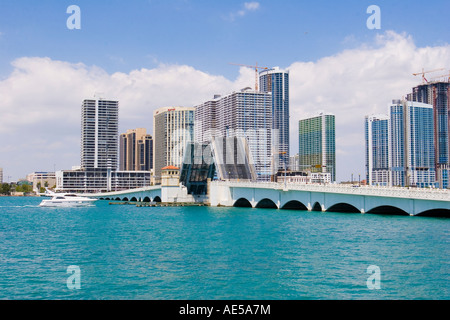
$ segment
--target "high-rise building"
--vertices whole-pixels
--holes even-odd
[[[299,154],[294,154],[296,155],[290,156],[290,160],[289,169],[293,172],[297,172],[302,170],[300,170],[299,161]]]
[[[409,101],[393,100],[390,110],[390,143],[389,154],[390,162],[389,164],[392,177],[392,184],[395,186],[403,186],[428,187],[436,185],[435,166],[434,138],[433,121],[433,106],[429,104]]]
[[[220,95],[215,95],[213,100],[207,101],[195,107],[195,141],[200,143],[205,142],[211,141],[212,137],[221,135],[221,131],[217,129],[217,120],[218,114],[216,114],[217,104],[221,97]]]
[[[113,170],[117,170],[118,162],[118,111],[119,105],[118,101],[114,101],[99,99],[94,100],[84,100],[82,105],[81,126],[81,165],[82,169],[105,169],[109,168]]]
[[[365,135],[366,157],[366,180],[369,185],[389,186],[389,115],[372,115],[365,117]]]
[[[153,167],[153,137],[147,133],[145,128],[136,128],[138,129],[127,130],[127,132],[120,135],[119,142],[120,157],[119,158],[119,170],[124,171],[150,171]]]
[[[261,92],[272,92],[272,127],[273,131],[275,152],[279,155],[279,160],[278,169],[283,170],[289,166],[289,161],[290,157],[289,146],[290,121],[289,116],[289,72],[276,67],[272,69],[261,71],[259,75],[260,89]]]
[[[450,172],[450,89],[450,82],[432,82],[413,87],[412,94],[408,95],[409,100],[433,105],[434,121],[435,156],[435,164],[438,184],[440,188],[449,188],[450,186],[449,178]]]
[[[307,118],[299,121],[299,169],[313,173],[319,172],[331,174],[331,181],[336,181],[336,168],[335,125],[335,115],[328,113],[321,113],[317,116]]]
[[[154,130],[153,134],[154,144],[154,169],[155,181],[159,182],[161,178],[161,168],[168,166],[174,166],[181,168],[183,160],[185,148],[188,142],[194,141],[194,118],[195,108],[189,107],[167,107],[158,109],[154,113]]]
[[[142,187],[150,185],[151,181],[151,171],[117,171],[118,161],[118,114],[118,109],[119,105],[118,101],[114,101],[101,99],[93,100],[84,100],[82,105],[81,138],[81,167],[70,170],[57,171],[55,174],[56,182],[56,190],[66,192],[81,192],[88,193],[112,191],[117,191]]]
[[[246,88],[239,91],[223,96],[216,95],[212,101],[208,101],[196,107],[196,129],[198,133],[195,140],[200,143],[211,141],[213,137],[232,138],[230,137],[246,138],[251,156],[251,161],[254,165],[258,181],[270,181],[270,176],[274,173],[272,141],[272,100],[271,93],[259,92],[255,91],[250,88]],[[242,155],[242,159],[246,157]]]

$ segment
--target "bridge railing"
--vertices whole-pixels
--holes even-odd
[[[380,186],[353,186],[338,184],[297,184],[287,183],[285,188],[284,182],[280,183],[272,182],[260,182],[256,183],[248,182],[214,181],[211,185],[246,188],[253,188],[283,190],[287,191],[291,190],[315,192],[337,193],[344,194],[361,195],[372,196],[404,198],[421,199],[444,201],[450,201],[450,190],[441,189],[423,188],[382,187]]]
[[[159,185],[155,186],[149,186],[138,188],[125,190],[115,191],[100,193],[87,194],[86,196],[91,197],[96,197],[115,196],[119,196],[123,195],[136,193],[150,191],[159,189],[162,187]]]

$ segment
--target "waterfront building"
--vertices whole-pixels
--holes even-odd
[[[151,171],[153,168],[153,137],[147,133],[145,128],[136,128],[138,129],[127,130],[127,132],[120,135],[119,142],[119,150],[120,154],[119,159],[119,171]]]
[[[91,193],[117,191],[139,188],[149,186],[151,185],[151,171],[116,171],[101,169],[92,169],[88,170],[64,170],[55,172],[56,180],[56,191],[80,193]]]
[[[289,104],[289,72],[276,67],[272,69],[259,72],[259,87],[261,92],[270,93],[272,94],[272,126],[274,137],[274,149],[279,158],[277,169],[284,169],[289,166],[290,153],[289,152],[290,133]]]
[[[430,82],[417,86],[412,89],[412,94],[408,95],[408,100],[429,104],[433,106],[434,122],[435,156],[435,166],[438,184],[440,188],[449,188],[450,186],[449,178],[450,158],[450,81],[438,81],[436,82]]]
[[[410,101],[393,100],[390,109],[390,126],[389,161],[389,165],[391,173],[392,184],[396,186],[411,187],[434,187],[436,183],[434,141],[433,118],[433,105]]]
[[[161,168],[169,166],[175,166],[180,168],[183,160],[185,147],[188,142],[194,141],[194,118],[195,108],[191,107],[167,107],[158,109],[154,113],[154,127],[153,131],[154,147],[154,162],[153,166],[156,184],[161,182]]]
[[[128,171],[124,170],[117,171],[118,161],[118,113],[119,102],[115,101],[100,99],[92,99],[90,100],[84,100],[82,105],[81,138],[81,166],[68,170],[59,171],[55,173],[57,191],[92,193],[98,192],[117,191],[142,187],[151,185],[151,172],[135,170]]]
[[[319,115],[300,120],[299,123],[299,169],[311,172],[312,173],[330,173],[332,182],[336,181],[336,172],[335,119],[335,115],[321,112]]]
[[[366,150],[365,154],[366,164],[366,180],[369,185],[388,186],[389,184],[389,115],[371,115],[365,117],[365,144]]]
[[[106,169],[117,170],[118,162],[118,114],[119,102],[100,99],[88,99],[83,101],[81,113],[81,167],[84,169]]]
[[[199,134],[196,138],[196,143],[211,142],[213,138],[230,138],[237,137],[247,139],[248,147],[250,154],[250,162],[254,164],[257,175],[257,180],[262,181],[270,181],[270,177],[274,170],[278,165],[274,163],[274,154],[272,137],[272,97],[271,93],[255,91],[250,88],[245,88],[237,92],[234,92],[224,96],[220,96],[216,95],[212,101],[208,101],[200,105],[196,106],[196,127]],[[232,153],[237,156],[236,152]]]
[[[31,184],[32,182],[33,190],[34,192],[39,193],[41,192],[41,188],[50,187],[48,188],[53,188],[56,184],[56,179],[55,172],[35,172],[28,175],[27,174],[27,179]]]

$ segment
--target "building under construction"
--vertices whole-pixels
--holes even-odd
[[[413,88],[412,93],[408,95],[408,100],[425,103],[433,105],[434,128],[435,144],[435,154],[436,178],[440,188],[449,188],[450,186],[449,178],[450,168],[450,141],[449,137],[450,133],[450,79],[443,81],[434,81],[428,82],[424,77],[424,83]]]

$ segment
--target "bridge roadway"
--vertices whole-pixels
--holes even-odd
[[[299,184],[261,183],[221,182],[211,182],[210,206],[232,206],[262,208],[295,209],[313,211],[377,213],[408,215],[427,215],[450,216],[450,190],[409,188],[356,186],[332,184],[325,185],[311,184]]]
[[[282,183],[254,183],[213,181],[209,187],[210,191],[209,202],[210,206],[244,207],[305,210],[311,211],[334,212],[387,213],[385,214],[417,215],[450,216],[450,190],[410,188],[354,186],[333,184],[326,185],[310,184],[287,184],[286,186]],[[100,199],[109,200],[147,202],[169,202],[164,197],[160,186],[151,186],[151,187],[91,195],[90,196]]]
[[[86,194],[86,196],[103,200],[127,201],[136,202],[161,202],[161,186],[152,186],[134,189],[119,191],[108,192],[104,193]]]

